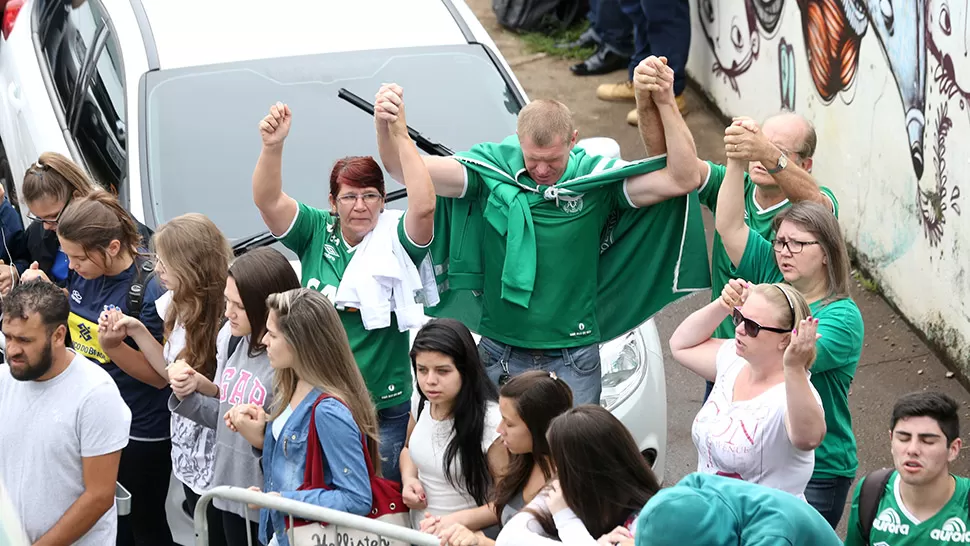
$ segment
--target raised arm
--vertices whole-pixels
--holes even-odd
[[[810,317],[800,322],[792,333],[790,343],[784,355],[784,371],[787,407],[786,416],[786,427],[789,438],[793,446],[804,451],[814,450],[822,441],[826,433],[826,426],[822,406],[810,383],[808,371],[816,359],[817,319]]]
[[[397,84],[385,84],[377,93],[375,105],[375,120],[379,154],[384,168],[392,178],[408,187],[410,207],[410,185],[413,180],[409,180],[409,169],[414,175],[414,168],[410,169],[404,164],[408,151],[403,156],[401,148],[405,141],[392,134],[391,126],[396,123],[399,115],[403,118],[404,105],[403,98],[403,90]],[[464,167],[456,160],[452,158],[433,156],[419,156],[423,162],[432,182],[435,193],[443,197],[462,197],[465,189],[465,176]],[[407,147],[414,147],[413,141],[406,137]],[[407,137],[405,126],[404,131]]]
[[[253,174],[252,188],[254,201],[268,229],[275,235],[282,235],[289,228],[298,211],[298,203],[282,191],[282,161],[283,143],[290,129],[292,113],[288,106],[278,102],[270,108],[270,113],[260,121],[259,127],[262,140],[262,149]]]
[[[746,282],[740,279],[732,279],[723,289],[720,297],[691,315],[681,323],[672,335],[669,342],[672,356],[682,365],[708,381],[714,381],[717,374],[716,357],[726,340],[711,338],[714,332],[724,319],[737,306],[741,305],[746,297]]]
[[[634,77],[635,86],[649,91],[657,110],[663,130],[664,144],[667,155],[667,168],[631,178],[627,181],[627,190],[633,204],[639,207],[648,206],[675,197],[685,195],[699,187],[698,162],[693,137],[681,115],[673,91],[673,71],[661,59],[651,56],[641,62]],[[640,132],[649,153],[653,153],[653,148],[659,148],[657,130],[650,127],[643,127]],[[644,126],[651,122],[649,111],[645,111],[641,122]]]
[[[717,212],[715,216],[715,227],[722,240],[725,249],[732,263],[736,267],[740,262],[746,247],[750,228],[745,221],[744,169],[746,164],[743,160],[729,158],[727,162],[724,179],[718,192],[717,199]],[[727,149],[733,145],[727,144]]]
[[[778,167],[781,156],[786,153],[774,144],[765,136],[757,122],[747,117],[737,117],[726,132],[725,140],[728,159],[738,159],[744,162],[759,161],[765,169],[770,171]],[[789,200],[793,202],[804,201],[818,202],[834,210],[834,206],[830,199],[820,191],[818,184],[812,175],[793,161],[788,161],[786,167],[771,175]]]
[[[403,90],[398,86],[393,86],[397,89],[388,89],[384,95],[380,95],[375,103],[375,116],[378,133],[387,132],[386,138],[393,140],[398,156],[398,164],[402,173],[407,193],[408,207],[405,219],[405,230],[412,241],[418,245],[424,246],[432,241],[434,228],[434,216],[436,201],[435,191],[429,170],[408,134],[403,101],[396,106],[398,111],[396,115],[388,113],[386,106],[393,105],[393,98],[403,98]]]

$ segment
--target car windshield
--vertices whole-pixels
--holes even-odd
[[[403,86],[408,124],[428,138],[458,152],[482,141],[497,141],[514,132],[520,102],[483,46],[473,44],[444,47],[362,51],[264,60],[152,72],[145,75],[145,151],[142,169],[146,220],[156,225],[188,212],[202,212],[211,218],[232,241],[266,230],[251,197],[251,177],[262,145],[257,124],[275,101],[286,102],[294,112],[283,160],[283,189],[289,196],[312,206],[329,209],[329,176],[333,163],[341,157],[355,155],[378,156],[373,116],[337,96],[342,87],[371,103],[382,82],[395,82]],[[403,187],[387,177],[388,193]],[[400,209],[406,206],[403,199],[388,206]]]

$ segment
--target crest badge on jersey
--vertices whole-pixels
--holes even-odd
[[[572,196],[559,195],[558,198],[560,202],[560,207],[562,211],[568,214],[575,214],[581,212],[584,206],[583,197],[582,195]]]

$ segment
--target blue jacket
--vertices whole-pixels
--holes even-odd
[[[361,432],[348,408],[333,398],[324,399],[315,409],[315,425],[324,456],[324,474],[328,490],[296,491],[303,484],[311,407],[322,392],[315,388],[299,404],[287,420],[277,440],[274,436],[272,422],[267,423],[264,440],[262,465],[264,478],[263,492],[278,492],[283,497],[358,515],[366,515],[371,511],[372,497],[369,476],[361,441]],[[285,533],[287,516],[280,512],[263,509],[260,514],[259,533],[261,542],[268,544],[275,531],[280,546],[290,546]]]
[[[0,205],[0,226],[2,226],[2,245],[0,245],[0,257],[6,265],[14,264],[19,272],[23,273],[30,265],[30,257],[27,247],[25,230],[21,216],[5,196]]]

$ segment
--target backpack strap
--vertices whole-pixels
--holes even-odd
[[[871,531],[881,499],[894,469],[889,467],[869,472],[863,479],[858,502],[859,517],[858,521],[862,537],[866,544],[870,543]]]
[[[147,285],[154,276],[154,261],[140,256],[135,258],[136,270],[127,294],[127,315],[140,319],[142,309],[144,302],[145,289]]]

